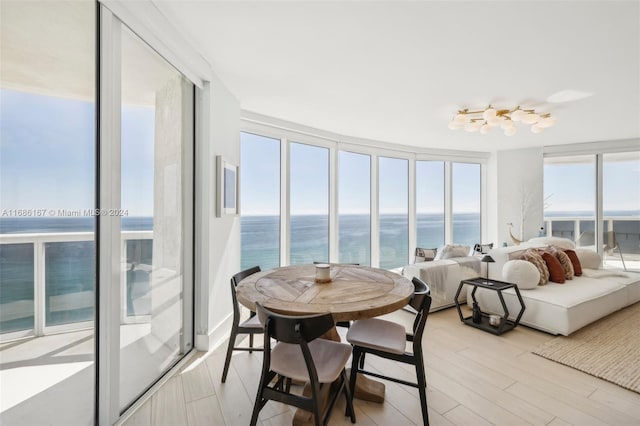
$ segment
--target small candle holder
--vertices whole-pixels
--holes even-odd
[[[493,314],[489,316],[489,321],[490,325],[494,327],[498,327],[500,325],[502,318],[498,315],[493,315]]]
[[[318,283],[328,283],[332,281],[331,279],[330,272],[330,265],[328,264],[317,264],[316,267],[315,282]]]

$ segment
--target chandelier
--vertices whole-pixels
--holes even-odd
[[[537,112],[533,109],[525,109],[518,106],[513,109],[497,109],[490,105],[482,110],[471,111],[467,109],[459,110],[448,125],[449,129],[456,130],[463,129],[468,132],[474,132],[478,131],[482,134],[488,134],[492,128],[497,127],[503,130],[506,136],[512,136],[518,131],[514,123],[519,122],[527,125],[531,125],[530,131],[537,134],[542,132],[546,128],[553,126],[557,120],[548,113],[541,113]]]

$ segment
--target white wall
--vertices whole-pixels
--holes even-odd
[[[525,240],[538,236],[539,229],[543,224],[543,164],[543,147],[503,151],[497,151],[493,164],[496,178],[490,185],[496,190],[489,203],[489,219],[495,218],[490,227],[495,237],[494,242],[500,245],[506,241],[509,245],[513,244],[508,235],[508,223],[513,223],[513,234],[516,238]]]
[[[240,271],[240,229],[239,216],[216,217],[216,156],[221,155],[232,164],[239,165],[240,159],[240,107],[237,99],[227,89],[217,77],[213,76],[197,96],[198,121],[203,126],[198,128],[196,147],[196,279],[195,287],[196,335],[195,347],[199,350],[207,351],[218,345],[227,337],[231,327],[232,310],[230,288],[230,277]]]

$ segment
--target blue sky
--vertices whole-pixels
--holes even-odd
[[[0,89],[0,204],[3,209],[89,209],[94,207],[95,169],[95,106],[93,102],[59,98]],[[124,106],[122,120],[122,207],[129,210],[129,216],[151,216],[153,209],[153,176],[154,108]],[[280,200],[280,149],[279,140],[243,133],[241,149],[241,209],[243,214],[279,214]],[[291,177],[290,200],[292,214],[328,214],[328,187],[329,150],[293,142],[291,146]],[[570,165],[545,165],[545,196],[551,194],[548,211],[594,211],[594,168],[592,163],[577,163]],[[637,153],[622,161],[606,161],[615,154],[605,155],[604,174],[604,210],[640,210],[640,157]],[[369,197],[370,155],[339,152],[339,214],[369,213]],[[379,169],[380,183],[380,213],[405,213],[407,209],[407,160],[380,157]],[[416,166],[417,190],[416,206],[419,213],[443,212],[444,182],[443,161],[419,161]],[[478,211],[480,198],[479,167],[473,164],[453,163],[453,205],[456,212]]]
[[[275,215],[279,214],[280,172],[280,140],[243,132],[241,139],[241,210],[244,215]],[[329,180],[329,149],[297,143],[292,143],[290,151],[291,165],[291,177],[290,198],[291,214],[328,214]],[[370,155],[341,151],[338,155],[339,186],[338,190],[339,214],[368,214],[370,209],[370,193],[371,159]],[[408,160],[379,156],[379,202],[381,214],[406,214],[408,210]],[[417,212],[422,213],[439,213],[444,211],[444,161],[418,161],[416,168],[416,176],[419,183],[417,189]],[[457,163],[454,168],[454,183],[453,204],[455,212],[477,212],[480,208],[480,170],[477,164]]]
[[[583,156],[584,161],[570,164],[546,164],[544,170],[545,179],[544,184],[544,195],[547,200],[547,211],[581,211],[585,214],[595,214],[595,168],[593,156]],[[603,206],[605,211],[640,210],[640,155],[636,154],[624,154],[621,158],[620,154],[605,154],[603,166]]]
[[[0,89],[0,109],[2,113],[0,123],[0,204],[3,209],[56,209],[80,210],[94,208],[95,174],[95,106],[93,102],[59,98]],[[124,107],[122,118],[122,207],[129,210],[129,216],[151,216],[153,209],[153,175],[154,109],[145,107]]]

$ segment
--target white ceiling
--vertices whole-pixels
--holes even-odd
[[[0,26],[2,33],[0,40],[0,58],[1,70],[0,87],[10,89],[49,95],[95,101],[95,49],[95,4],[90,1],[12,1],[0,0]],[[179,73],[172,67],[129,30],[125,30],[122,39],[122,95],[124,103],[149,106],[154,105],[156,92]]]
[[[640,137],[640,2],[525,1],[359,2],[239,2],[155,0],[157,7],[201,53],[240,102],[243,109],[349,136],[417,146],[481,151]],[[536,136],[521,126],[517,134],[509,138],[495,130],[489,135],[448,130],[447,123],[458,108],[483,108],[489,103],[501,107],[528,106],[554,114],[558,124]],[[554,104],[545,100],[562,89],[594,93],[586,99]]]

